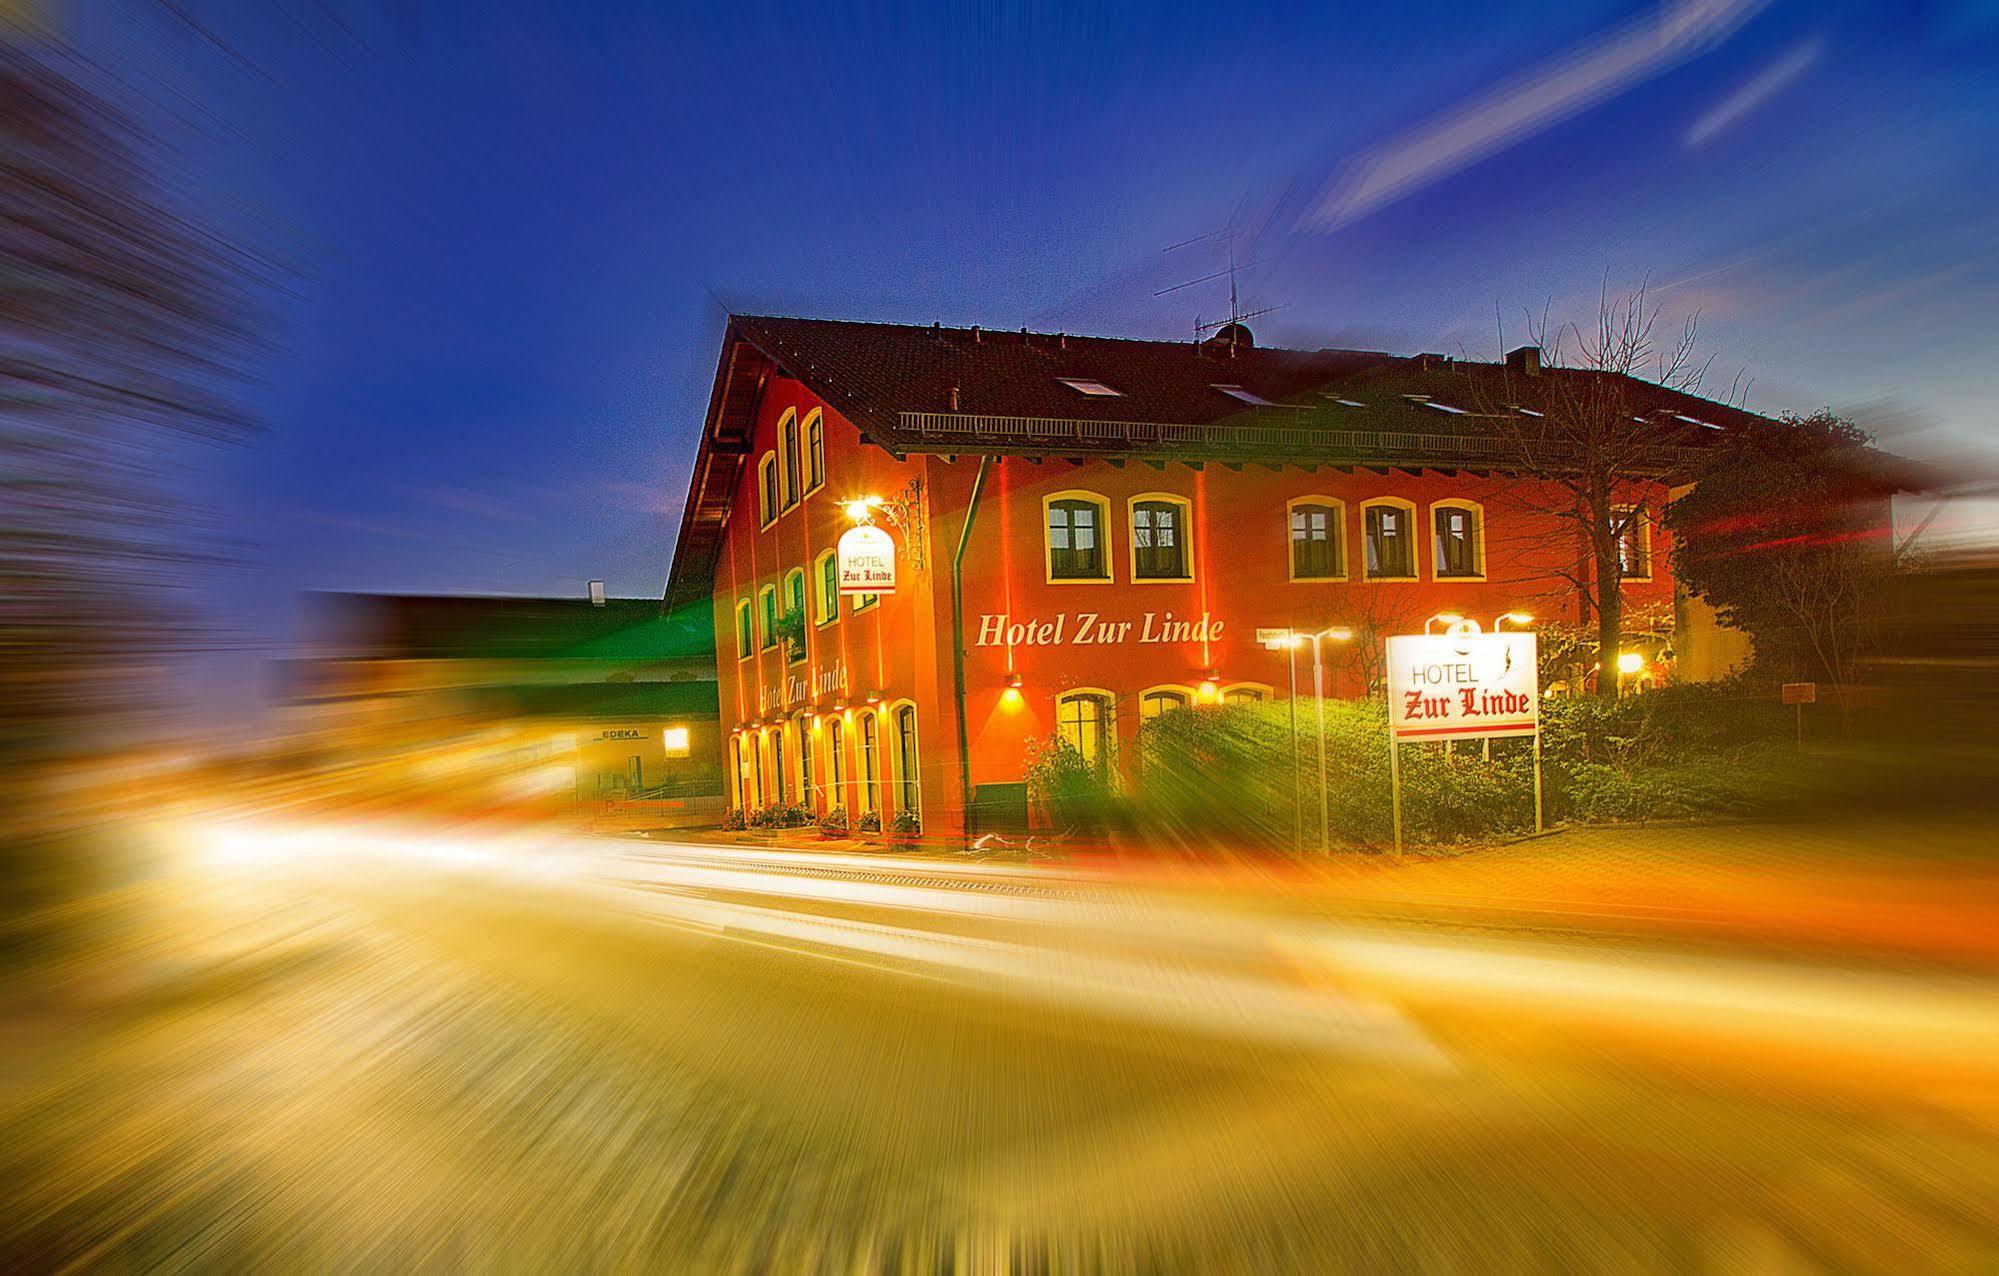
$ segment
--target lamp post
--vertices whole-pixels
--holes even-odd
[[[1448,630],[1449,626],[1460,624],[1466,619],[1460,614],[1453,612],[1442,612],[1431,616],[1425,622],[1425,635],[1431,633],[1433,625],[1439,622],[1443,622]]]
[[[1531,614],[1519,611],[1510,611],[1496,616],[1493,622],[1492,632],[1496,635],[1500,633],[1505,623],[1513,623],[1517,629],[1531,623],[1534,618]],[[1491,739],[1482,740],[1482,760],[1489,763],[1491,752]],[[1536,675],[1538,680],[1538,670]]]
[[[1333,626],[1321,630],[1302,632],[1288,629],[1266,644],[1273,649],[1284,645],[1294,653],[1292,671],[1294,730],[1294,793],[1298,771],[1295,744],[1295,651],[1303,642],[1310,641],[1313,655],[1313,686],[1315,701],[1319,775],[1320,850],[1329,854],[1330,842],[1328,775],[1324,711],[1324,663],[1322,641],[1345,642],[1352,639],[1352,630],[1344,626]]]

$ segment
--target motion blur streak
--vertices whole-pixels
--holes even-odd
[[[1524,1270],[1565,1252],[1587,1268],[1769,1270],[1804,1261],[1865,1270],[1960,1270],[1992,1243],[1994,1013],[1990,969],[1711,949],[1623,933],[1601,907],[1620,880],[1615,855],[1570,836],[1501,855],[1539,910],[1525,924],[1465,915],[1451,863],[1397,878],[1391,898],[1363,877],[1276,881],[1261,871],[931,861],[578,836],[548,827],[208,818],[158,827],[159,871],[120,902],[124,920],[54,998],[16,1017],[0,1120],[0,1178],[9,1199],[0,1256],[12,1270],[79,1269],[107,1260],[190,1268],[616,1267],[691,1270]],[[1683,830],[1688,846],[1762,835]]]

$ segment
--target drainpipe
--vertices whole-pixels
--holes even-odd
[[[952,645],[956,722],[962,798],[962,822],[968,835],[972,801],[972,790],[966,703],[964,630],[962,588],[962,562],[970,537],[979,499],[993,457],[982,456],[967,504],[964,520],[951,565],[951,595],[953,615]]]

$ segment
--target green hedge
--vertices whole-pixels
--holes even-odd
[[[1551,698],[1543,701],[1544,803],[1546,819],[1629,820],[1749,813],[1789,805],[1805,787],[1808,765],[1788,742],[1789,719],[1782,707],[1723,684],[1661,689],[1608,704],[1592,698]],[[1139,780],[1129,797],[1099,796],[1107,820],[1125,824],[1151,842],[1195,848],[1218,845],[1288,847],[1294,840],[1294,786],[1307,849],[1317,846],[1320,761],[1313,701],[1298,700],[1295,749],[1290,702],[1210,707],[1168,713],[1146,724],[1139,736]],[[1525,738],[1492,741],[1489,759],[1477,741],[1403,746],[1404,840],[1415,844],[1475,841],[1532,829],[1533,816],[1532,748]],[[1326,701],[1326,794],[1332,837],[1340,845],[1380,846],[1392,840],[1386,713],[1380,702]],[[1081,809],[1076,793],[1064,795],[1068,810]]]

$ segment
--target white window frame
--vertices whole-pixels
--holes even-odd
[[[1133,584],[1184,584],[1193,582],[1196,575],[1193,506],[1191,498],[1171,492],[1145,492],[1130,497],[1126,500],[1129,580]],[[1141,576],[1138,566],[1137,506],[1142,503],[1170,504],[1179,508],[1183,574],[1176,576]],[[1052,567],[1052,547],[1049,559]]]
[[[1287,502],[1284,517],[1284,535],[1288,578],[1295,582],[1345,582],[1350,573],[1345,502],[1338,498],[1319,493],[1296,496]],[[1326,506],[1332,510],[1335,538],[1333,546],[1336,570],[1333,575],[1298,575],[1292,522],[1295,509],[1300,506]]]
[[[1487,577],[1487,553],[1486,548],[1487,530],[1484,506],[1479,502],[1466,498],[1444,498],[1430,502],[1428,519],[1431,560],[1431,579],[1442,582],[1484,581]],[[1443,572],[1436,518],[1437,511],[1445,509],[1463,510],[1471,514],[1473,529],[1473,570],[1467,574],[1448,575]]]
[[[1100,585],[1114,582],[1114,539],[1109,515],[1113,504],[1104,494],[1084,489],[1067,489],[1045,495],[1042,500],[1042,513],[1039,533],[1043,544],[1044,577],[1047,583],[1053,585]],[[1099,556],[1103,575],[1091,577],[1056,577],[1053,572],[1053,547],[1050,535],[1049,519],[1054,504],[1063,501],[1088,502],[1096,505],[1101,543]]]
[[[1361,532],[1360,561],[1362,579],[1372,582],[1413,582],[1422,580],[1422,553],[1425,537],[1416,531],[1418,510],[1413,502],[1400,497],[1380,496],[1362,501],[1359,506],[1359,528]],[[1410,525],[1410,552],[1409,573],[1396,575],[1378,574],[1369,570],[1367,559],[1368,531],[1368,510],[1378,507],[1396,508],[1405,514]]]

